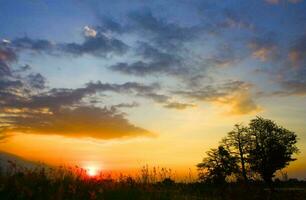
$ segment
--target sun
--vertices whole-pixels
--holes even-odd
[[[97,176],[98,175],[98,171],[99,171],[97,167],[93,166],[89,166],[85,168],[86,170],[87,175],[91,177]]]

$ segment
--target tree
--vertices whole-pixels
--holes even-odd
[[[238,168],[236,160],[236,158],[230,155],[230,153],[221,145],[216,149],[211,149],[211,150],[207,152],[207,157],[203,159],[203,161],[197,165],[197,166],[200,171],[200,179],[207,182],[216,183],[224,183],[227,176],[229,176],[233,173],[237,172]]]
[[[241,174],[245,182],[247,182],[248,181],[246,167],[247,162],[247,158],[249,143],[249,139],[248,128],[238,124],[236,124],[231,132],[230,131],[224,139],[223,137],[222,144],[227,148],[229,152],[239,160],[241,169]]]
[[[249,128],[250,140],[249,161],[252,170],[258,173],[265,182],[271,184],[275,172],[287,166],[290,162],[296,160],[292,156],[293,154],[298,152],[298,148],[296,147],[297,137],[295,133],[277,125],[276,123],[270,120],[259,117],[250,121]]]

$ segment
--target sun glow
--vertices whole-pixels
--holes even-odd
[[[87,175],[91,177],[97,176],[99,172],[99,169],[97,167],[93,166],[89,166],[85,168],[86,170]]]

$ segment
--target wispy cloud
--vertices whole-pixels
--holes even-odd
[[[259,111],[259,106],[255,102],[252,97],[252,96],[249,92],[251,85],[244,82],[238,81],[229,81],[220,85],[210,85],[203,88],[194,90],[186,91],[175,91],[176,94],[179,94],[189,98],[201,101],[208,102],[217,103],[226,105],[230,106],[230,114],[248,114]]]

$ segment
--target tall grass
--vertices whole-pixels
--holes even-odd
[[[233,183],[222,185],[214,185],[187,181],[175,182],[175,175],[171,169],[155,167],[151,168],[144,166],[137,175],[131,176],[122,174],[116,177],[109,173],[101,173],[93,177],[89,177],[84,169],[77,166],[71,167],[65,167],[49,168],[45,166],[29,169],[18,166],[11,161],[8,171],[1,173],[0,180],[0,199],[3,200],[67,200],[77,200],[114,199],[179,199],[208,199],[212,200],[227,199],[288,199],[292,200],[297,199],[306,199],[305,182],[286,183],[278,182],[279,189],[275,192],[268,190],[260,183],[252,183],[248,185]]]

